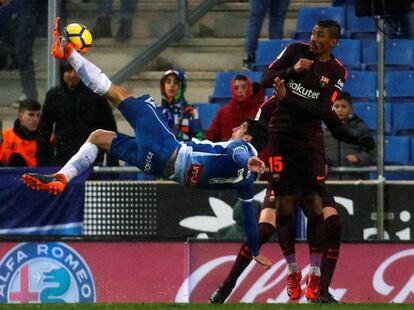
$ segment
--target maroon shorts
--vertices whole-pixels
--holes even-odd
[[[325,168],[326,164],[324,150],[307,144],[307,141],[296,139],[291,136],[287,136],[282,133],[271,133],[269,165],[270,179],[272,186],[277,194],[281,196],[292,195],[299,189],[306,196],[316,194],[323,196],[323,189],[326,177],[325,172]]]

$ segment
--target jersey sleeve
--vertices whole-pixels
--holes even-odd
[[[253,179],[251,176],[247,181],[245,185],[237,189],[239,195],[239,199],[241,204],[242,215],[244,228],[247,239],[249,250],[252,256],[257,256],[259,253],[259,247],[258,224],[256,215],[256,211],[255,207],[253,203],[253,194],[254,196],[253,187]]]
[[[273,87],[275,77],[278,77],[286,81],[288,78],[293,77],[297,74],[292,67],[295,65],[296,57],[296,48],[298,43],[294,43],[287,46],[276,58],[268,67],[263,74],[261,82],[263,88],[268,88]]]
[[[240,140],[235,140],[237,141],[234,141],[228,146],[227,151],[228,153],[236,163],[247,171],[248,167],[247,166],[249,158],[253,156],[251,154],[247,145],[244,141]]]

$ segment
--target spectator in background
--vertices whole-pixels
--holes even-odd
[[[338,140],[334,139],[330,131],[324,128],[324,137],[327,163],[328,167],[336,167],[340,166],[355,167],[367,166],[373,164],[375,157],[375,148],[368,152],[360,146],[345,143]],[[362,137],[366,136],[373,137],[367,125],[356,114],[352,113],[352,98],[350,94],[346,92],[342,92],[337,98],[333,104],[333,108],[337,114],[340,120],[346,124],[349,130],[353,135]],[[353,179],[368,179],[368,173],[354,174],[341,174],[330,172],[328,174],[329,179],[334,180],[342,179],[346,180]]]
[[[231,82],[232,100],[224,106],[220,108],[216,116],[213,120],[209,128],[205,131],[205,138],[214,142],[226,141],[230,139],[234,128],[235,128],[247,118],[254,118],[260,106],[264,99],[264,91],[258,83],[253,83],[250,78],[241,74],[237,74]]]
[[[199,119],[197,110],[185,100],[186,81],[184,72],[177,70],[167,70],[164,74],[160,81],[160,89],[162,97],[161,104],[159,108],[171,130],[179,141],[190,141],[193,137],[202,140],[203,138],[203,133],[201,127],[201,123]]]
[[[11,0],[3,4],[0,8],[0,49],[9,51],[2,54],[0,63],[6,63],[3,67],[9,69],[15,69],[18,65],[20,76],[23,95],[20,96],[19,101],[29,98],[36,101],[38,97],[38,93],[36,87],[33,54],[33,46],[35,38],[37,34],[39,24],[43,16],[47,10],[47,0]],[[9,60],[5,59],[9,56]]]
[[[117,128],[111,107],[105,98],[97,95],[84,85],[76,71],[66,62],[61,63],[61,84],[52,88],[47,92],[42,111],[39,127],[37,158],[39,166],[60,166],[66,163],[77,151],[91,132],[99,128],[113,131],[117,131]],[[103,153],[100,153],[96,161],[97,164],[103,164]],[[118,165],[118,161],[108,158],[107,165]]]
[[[36,153],[37,145],[36,140],[37,134],[37,130],[39,123],[40,113],[41,107],[39,103],[30,99],[26,99],[21,101],[18,108],[17,119],[15,120],[13,128],[8,128],[3,131],[3,140],[0,146],[0,161],[3,166],[18,167],[25,167],[23,166],[33,167],[37,167]]]
[[[0,146],[2,142],[2,122],[0,119]]]
[[[269,39],[282,39],[284,31],[284,23],[286,14],[290,1],[291,0],[249,0],[250,8],[246,32],[246,38],[245,49],[246,55],[243,61],[243,68],[250,69],[251,65],[255,62],[257,45],[258,45],[258,40],[260,36],[262,25],[267,12],[269,12],[269,26],[268,33]]]
[[[93,38],[99,38],[112,37],[111,24],[111,20],[113,0],[102,0],[98,2],[98,10],[100,15],[97,20],[92,30]],[[132,25],[133,15],[136,9],[137,5],[137,0],[121,0],[121,18],[119,27],[117,32],[115,36],[115,40],[119,42],[123,42],[129,40],[132,35]]]

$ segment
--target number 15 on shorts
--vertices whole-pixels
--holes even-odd
[[[273,156],[269,157],[269,167],[270,173],[280,173],[283,169],[283,167],[282,156]]]

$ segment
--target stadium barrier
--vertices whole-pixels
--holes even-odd
[[[190,240],[186,242],[38,242],[19,243],[13,242],[0,242],[0,303],[131,303],[154,302],[206,303],[209,296],[226,276],[240,247],[240,243],[208,242],[197,240]],[[330,290],[338,300],[347,303],[414,303],[414,244],[390,243],[342,244],[340,257]],[[263,245],[262,252],[274,262],[273,267],[267,271],[257,264],[251,264],[242,275],[228,300],[231,303],[285,303],[289,301],[286,292],[286,265],[278,245],[272,242]],[[309,269],[309,257],[307,244],[297,244],[297,259],[303,275],[302,285],[305,285],[306,275]],[[305,302],[304,297],[298,302]]]
[[[131,181],[85,181],[88,172],[72,182],[62,195],[56,197],[50,194],[31,190],[24,186],[20,180],[22,173],[27,172],[27,169],[11,169],[8,174],[3,170],[0,185],[0,204],[2,208],[2,215],[0,219],[0,233],[12,235],[38,235],[42,234],[53,235],[95,237],[102,239],[110,239],[159,240],[184,240],[188,238],[206,238],[220,240],[244,240],[235,191],[189,189],[172,182],[160,181],[143,182]],[[371,181],[342,181],[328,182],[330,190],[334,193],[343,226],[343,240],[358,241],[376,239],[377,235],[376,220],[377,216],[376,195],[377,191],[376,180]],[[414,229],[413,212],[414,208],[412,196],[414,181],[386,181],[384,214],[385,238],[392,240],[410,240]],[[305,239],[305,220],[298,210],[296,214],[298,239]],[[266,185],[263,181],[255,184],[255,201],[262,202]],[[49,171],[53,167],[37,171]]]

